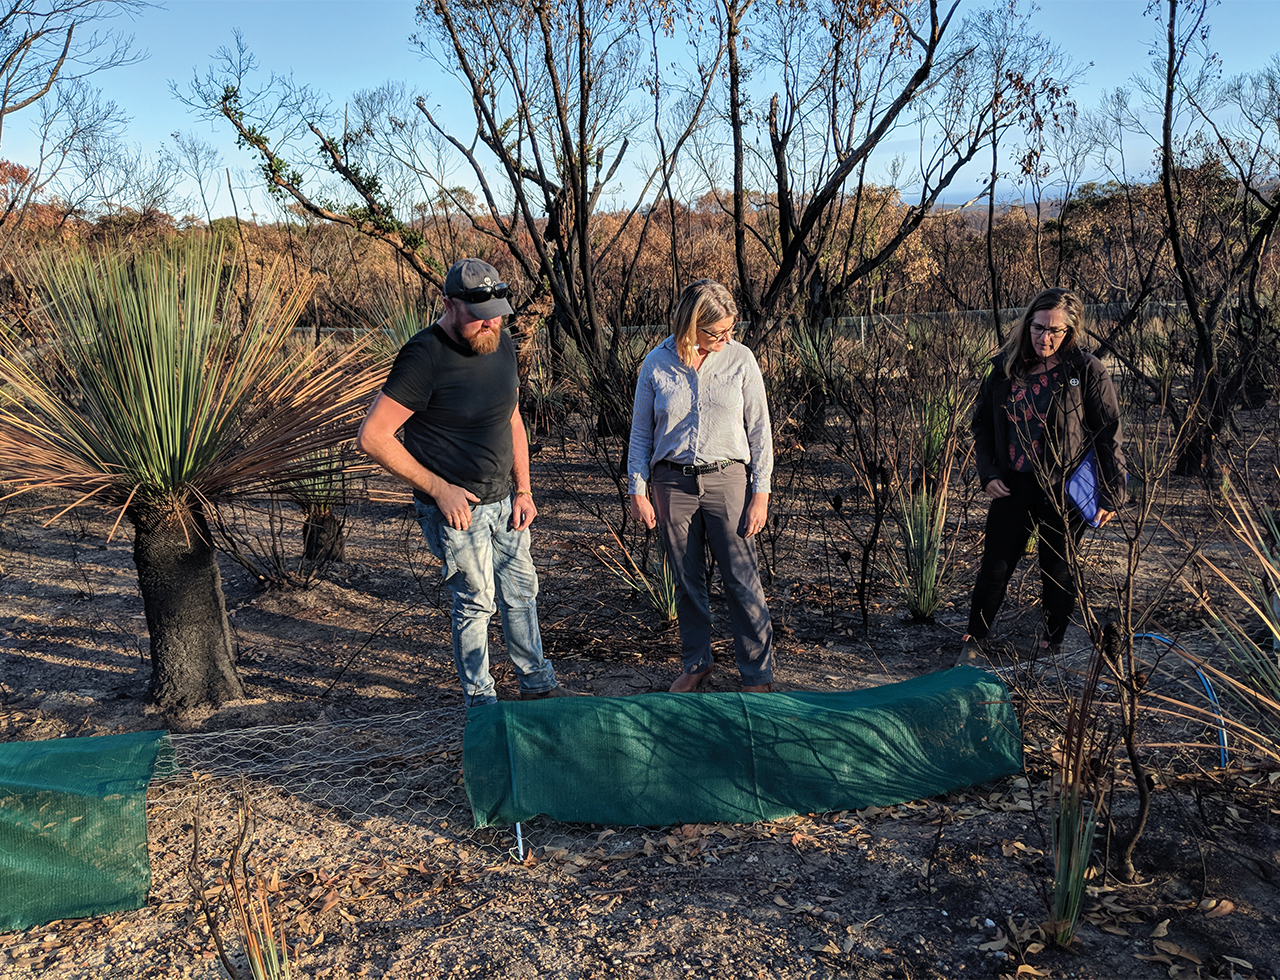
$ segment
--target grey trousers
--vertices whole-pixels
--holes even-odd
[[[761,685],[773,682],[773,651],[771,619],[761,585],[755,539],[743,537],[745,508],[748,496],[746,466],[738,462],[720,472],[690,477],[664,464],[654,464],[651,479],[654,506],[676,582],[676,601],[684,670],[693,674],[709,668],[713,662],[710,645],[712,624],[704,553],[708,544],[723,577],[734,641],[735,657],[744,685]]]

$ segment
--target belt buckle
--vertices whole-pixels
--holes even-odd
[[[699,475],[699,470],[696,464],[690,465],[682,465],[681,468],[682,475],[687,476],[694,476]]]

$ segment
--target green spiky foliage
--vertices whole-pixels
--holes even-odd
[[[1074,941],[1086,890],[1087,873],[1092,856],[1094,838],[1105,800],[1103,786],[1097,774],[1105,768],[1103,760],[1109,761],[1110,749],[1099,741],[1099,719],[1095,701],[1104,660],[1102,644],[1095,647],[1080,693],[1068,699],[1064,734],[1052,754],[1057,765],[1051,785],[1052,821],[1053,890],[1050,902],[1051,919],[1046,931],[1057,944],[1067,947]],[[1114,623],[1105,628],[1114,633]]]
[[[959,419],[966,417],[969,398],[959,390],[956,374],[942,376],[940,389],[927,390],[909,403],[910,435],[907,444],[909,451],[907,471],[913,478],[899,482],[896,514],[902,554],[893,557],[899,581],[904,591],[908,611],[913,621],[931,622],[944,600],[944,583],[954,548],[948,546],[947,523],[950,482],[958,449]]]
[[[943,577],[947,563],[947,553],[944,546],[946,531],[947,501],[945,491],[932,490],[923,482],[914,492],[900,494],[899,511],[899,526],[902,547],[901,576],[908,611],[913,621],[932,622],[934,615],[943,603]]]
[[[355,452],[353,447],[343,446],[315,454],[312,460],[317,469],[315,475],[291,483],[287,493],[304,512],[303,530],[304,560],[309,563],[322,564],[342,561],[345,556],[345,532],[343,519],[334,509],[343,507],[350,494],[348,483]]]
[[[434,306],[425,309],[417,296],[405,288],[398,292],[387,291],[376,298],[371,315],[373,322],[371,349],[374,357],[392,361],[401,348],[414,336],[434,321],[436,314]]]
[[[1196,555],[1222,585],[1223,599],[1202,599],[1216,643],[1210,656],[1190,658],[1217,690],[1220,706],[1209,704],[1190,692],[1184,697],[1155,695],[1165,712],[1225,730],[1236,744],[1236,751],[1246,751],[1274,763],[1280,762],[1280,546],[1280,524],[1273,510],[1255,502],[1228,480],[1223,496],[1227,509],[1226,527],[1236,560],[1229,565],[1216,562],[1202,552]]]
[[[0,338],[0,474],[11,496],[51,490],[63,501],[53,519],[89,501],[116,509],[114,533],[126,517],[134,529],[134,556],[151,639],[151,696],[163,708],[180,712],[244,696],[232,657],[231,636],[206,511],[216,501],[266,493],[315,476],[317,455],[350,440],[379,377],[356,347],[322,365],[308,357],[282,356],[282,348],[312,289],[310,281],[287,280],[285,268],[267,273],[250,309],[239,308],[232,296],[236,276],[217,240],[191,239],[139,255],[110,249],[43,256],[35,270],[42,298],[35,345]]]
[[[634,591],[643,595],[651,606],[659,615],[664,625],[674,624],[677,618],[675,574],[671,567],[661,536],[657,536],[658,548],[658,558],[647,571],[632,556],[615,530],[609,525],[609,532],[616,545],[616,553],[611,553],[607,546],[598,546],[595,552],[597,559],[613,574],[623,581]]]

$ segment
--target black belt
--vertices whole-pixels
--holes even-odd
[[[739,461],[733,460],[723,460],[711,463],[686,465],[676,463],[666,460],[662,460],[657,464],[673,469],[678,470],[685,476],[692,476],[720,472]]]

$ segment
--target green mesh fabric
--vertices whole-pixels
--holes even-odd
[[[620,698],[569,698],[479,706],[469,710],[464,740],[464,778],[477,826],[508,825],[541,814],[560,821],[655,826],[701,822],[752,822],[801,813],[837,811],[916,800],[1020,771],[1021,735],[1007,689],[997,676],[965,666],[882,687],[844,693],[706,694],[654,694]]]
[[[146,838],[145,793],[160,751],[168,745],[167,732],[149,731],[114,736],[0,743],[0,931],[21,929],[55,920],[141,907],[145,904],[151,881]]]

